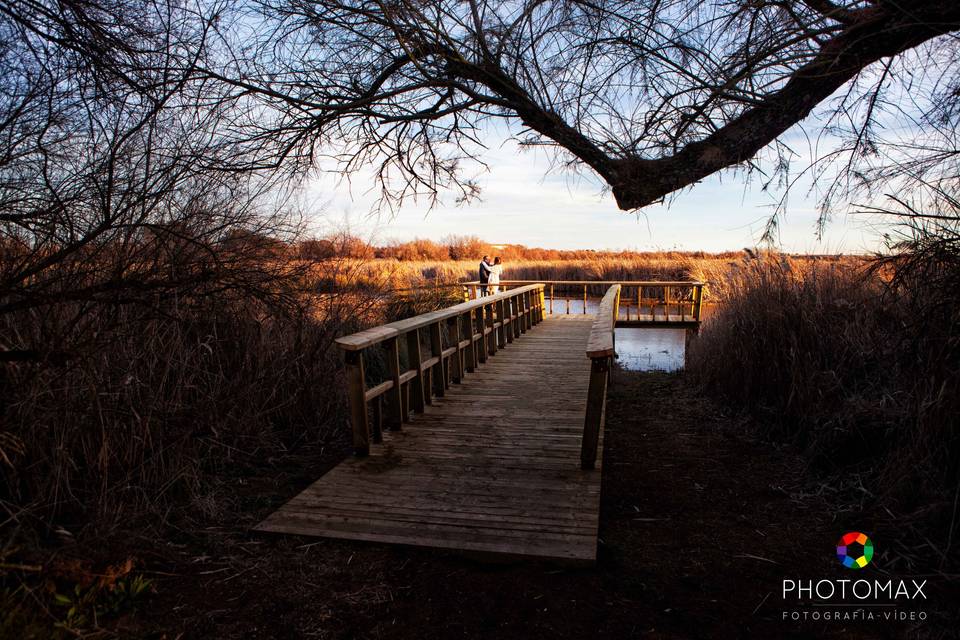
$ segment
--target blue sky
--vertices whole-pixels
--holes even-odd
[[[331,174],[316,178],[306,191],[305,209],[314,212],[309,222],[317,233],[348,227],[351,232],[380,243],[417,237],[438,240],[449,234],[476,235],[492,243],[512,243],[560,249],[696,250],[721,251],[756,246],[778,197],[762,191],[757,180],[750,185],[742,174],[730,172],[714,176],[675,196],[669,204],[647,207],[638,214],[618,210],[611,194],[603,192],[601,182],[593,176],[573,176],[553,171],[550,159],[543,151],[522,150],[501,132],[493,131],[484,136],[489,149],[481,155],[489,168],[476,170],[481,189],[481,201],[457,207],[449,197],[429,211],[426,203],[407,202],[396,214],[370,214],[377,194],[368,175],[354,175],[349,187]],[[836,215],[821,242],[816,239],[815,226],[817,215],[814,198],[805,198],[806,186],[798,185],[791,193],[786,216],[781,220],[780,250],[804,253],[861,253],[879,248],[879,235],[861,216]]]

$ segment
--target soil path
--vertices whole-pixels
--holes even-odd
[[[275,480],[245,480],[245,494],[262,496],[257,504],[239,502],[242,521],[185,533],[182,539],[157,549],[153,565],[164,565],[149,609],[122,623],[128,632],[190,638],[493,638],[679,638],[884,637],[894,633],[892,626],[783,622],[782,579],[836,573],[833,545],[842,529],[823,500],[802,490],[803,466],[800,457],[751,439],[677,375],[617,372],[611,389],[605,445],[599,560],[596,569],[572,570],[536,563],[493,565],[442,552],[285,536],[251,536],[246,529],[313,478],[301,478],[278,487]]]

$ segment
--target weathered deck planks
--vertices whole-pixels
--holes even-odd
[[[346,459],[256,527],[262,531],[429,547],[514,557],[532,557],[575,564],[592,564],[596,557],[601,477],[599,458],[595,470],[580,470],[581,441],[591,364],[585,353],[592,316],[551,316],[499,352],[461,384],[453,386],[400,432],[384,432],[383,444],[373,446],[368,457]]]

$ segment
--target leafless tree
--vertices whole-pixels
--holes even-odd
[[[235,294],[266,297],[277,294],[276,279],[283,267],[269,256],[275,248],[261,239],[291,230],[283,216],[263,213],[256,205],[265,183],[249,174],[231,171],[244,153],[218,131],[230,115],[214,84],[196,74],[200,64],[210,60],[209,33],[222,11],[222,6],[126,0],[0,0],[0,318],[7,329],[0,333],[0,360],[40,359],[76,350],[83,341],[103,338],[104,310],[125,305],[160,311],[173,304],[183,307],[215,296],[222,303]],[[88,330],[87,322],[96,322],[99,330]]]
[[[481,157],[477,130],[486,120],[501,119],[520,124],[522,144],[552,146],[571,168],[587,168],[605,181],[622,210],[647,206],[720,170],[737,166],[760,171],[767,181],[790,180],[789,159],[807,154],[777,141],[788,129],[806,120],[829,134],[828,150],[818,146],[811,170],[823,181],[833,166],[825,202],[895,174],[938,179],[956,177],[956,137],[960,4],[952,0],[769,1],[765,0],[525,0],[517,3],[476,0],[260,0],[252,29],[243,29],[230,64],[207,70],[210,76],[231,83],[239,100],[259,96],[266,106],[251,123],[275,162],[333,157],[346,173],[372,164],[390,206],[412,194],[432,195],[451,187],[464,199],[476,195],[476,186],[462,175],[463,160]],[[773,163],[757,161],[766,148]],[[892,146],[884,147],[884,133],[891,134]]]

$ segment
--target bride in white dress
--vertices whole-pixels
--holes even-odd
[[[502,262],[500,257],[496,257],[493,265],[490,266],[490,272],[488,282],[490,294],[495,294],[499,292],[499,288],[500,278],[503,268]]]

